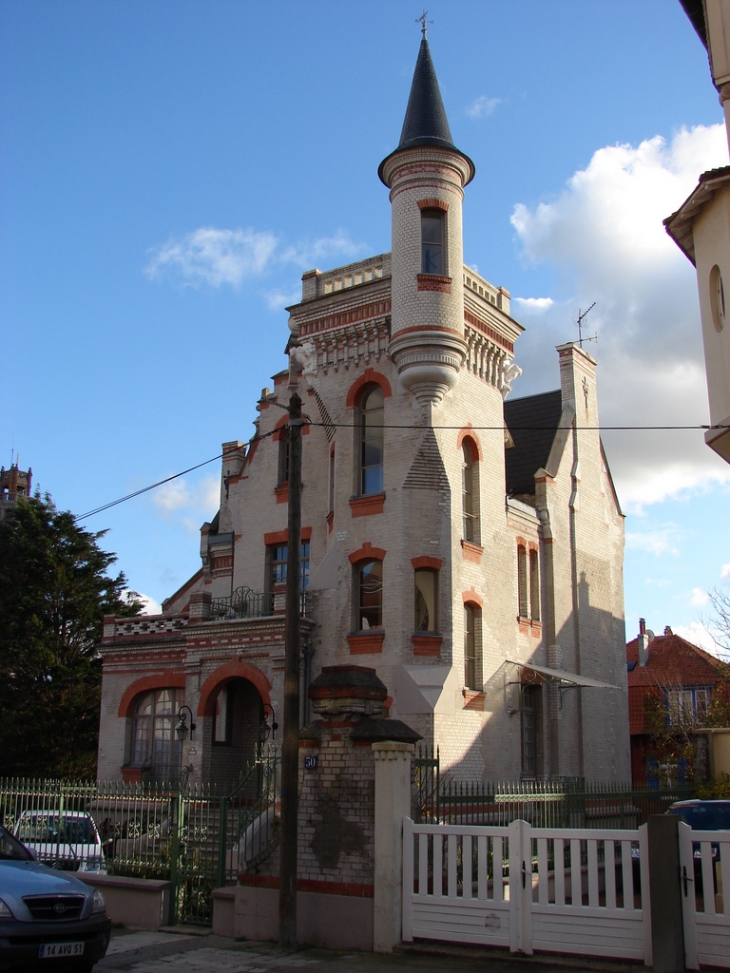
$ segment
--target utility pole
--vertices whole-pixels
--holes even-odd
[[[289,446],[287,568],[285,645],[285,676],[284,689],[281,800],[280,894],[279,899],[279,945],[286,949],[295,949],[297,945],[297,906],[298,792],[300,664],[300,568],[302,425],[300,397],[296,393],[291,396],[289,404],[288,440]]]

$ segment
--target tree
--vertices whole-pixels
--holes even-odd
[[[106,531],[91,533],[80,529],[71,513],[58,511],[48,494],[20,500],[0,525],[0,775],[94,777],[100,708],[101,662],[98,652],[104,614],[135,616],[142,608],[134,596],[123,598],[126,581],[123,572],[111,577],[106,573],[117,557],[98,546]]]
[[[712,610],[711,626],[714,631],[712,634],[719,649],[726,653],[730,651],[730,592],[718,588],[708,593]]]

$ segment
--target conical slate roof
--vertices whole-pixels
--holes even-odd
[[[400,149],[424,145],[436,145],[455,150],[452,138],[427,40],[424,36],[421,42],[399,145]]]
[[[380,179],[385,182],[383,175],[385,163],[399,152],[421,146],[433,146],[458,152],[469,162],[471,173],[467,178],[468,183],[474,175],[474,166],[470,159],[457,149],[453,142],[427,40],[424,35],[421,43],[412,82],[410,94],[398,148],[381,163],[378,172]]]

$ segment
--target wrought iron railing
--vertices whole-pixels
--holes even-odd
[[[233,788],[223,793],[213,784],[189,781],[185,772],[173,779],[137,783],[12,779],[0,779],[0,823],[26,841],[46,863],[62,868],[171,881],[170,923],[182,922],[210,924],[212,917],[211,889],[235,881],[239,873],[269,854],[277,839],[276,803],[279,757],[276,747],[270,746],[248,765]]]
[[[255,592],[244,585],[234,590],[230,596],[211,599],[211,620],[265,617],[284,613],[286,604],[286,597],[284,592]],[[310,612],[311,600],[307,591],[300,592],[300,615],[307,616]]]
[[[634,829],[644,823],[651,814],[663,813],[672,802],[693,797],[693,788],[687,784],[665,785],[655,781],[645,786],[638,786],[629,782],[590,782],[582,778],[562,778],[552,781],[527,780],[509,781],[464,781],[451,778],[448,774],[441,775],[439,753],[422,746],[416,753],[414,763],[414,817],[420,823],[507,825],[517,819],[526,820],[535,827],[623,828]]]

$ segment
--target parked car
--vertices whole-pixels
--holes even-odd
[[[707,831],[730,830],[730,800],[711,800],[692,799],[673,803],[665,813],[677,816],[694,830]],[[701,860],[701,847],[699,842],[693,842],[694,874],[695,887],[698,892],[702,893],[703,883]],[[720,845],[712,841],[711,848],[713,865],[721,860]],[[717,875],[713,866],[714,891],[717,892]]]
[[[14,829],[14,835],[33,852],[37,860],[60,869],[85,872],[105,872],[106,868],[101,839],[93,819],[88,813],[76,811],[48,811],[25,810],[19,817]]]
[[[75,972],[86,973],[105,955],[110,937],[111,921],[105,912],[105,902],[101,893],[74,876],[42,864],[6,829],[0,824],[0,970],[27,969],[42,959],[40,966],[49,970],[68,968],[70,961]]]

